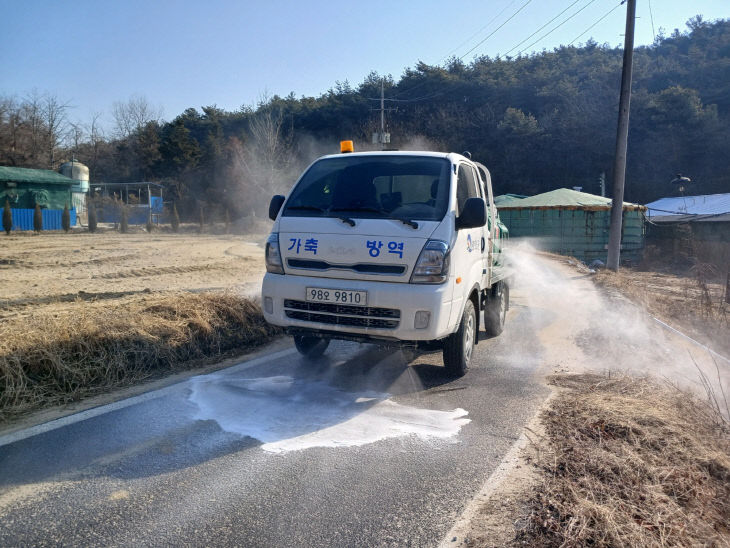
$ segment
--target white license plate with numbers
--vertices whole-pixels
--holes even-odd
[[[340,289],[318,288],[308,287],[306,290],[306,301],[311,302],[356,305],[364,306],[367,305],[367,291],[360,291]]]

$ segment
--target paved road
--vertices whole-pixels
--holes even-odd
[[[537,333],[553,322],[550,311],[529,305],[515,293],[508,328],[499,338],[481,340],[475,354],[476,365],[463,379],[451,380],[443,374],[440,354],[422,355],[407,365],[401,353],[350,343],[333,343],[324,359],[314,364],[304,361],[291,349],[95,411],[96,416],[68,419],[58,428],[11,442],[0,437],[0,441],[0,546],[84,545],[89,546],[191,545],[244,546],[432,546],[438,543],[520,434],[522,428],[548,394],[536,371],[545,357]]]

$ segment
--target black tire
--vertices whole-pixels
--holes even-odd
[[[307,358],[313,359],[322,356],[328,347],[330,340],[316,337],[300,335],[294,335],[293,337],[295,346],[300,354]]]
[[[477,325],[475,308],[472,301],[469,299],[466,304],[458,330],[444,340],[443,351],[443,360],[446,369],[451,375],[461,377],[467,373],[472,356],[477,332],[476,325]]]
[[[504,328],[507,312],[509,308],[509,288],[507,284],[503,282],[498,282],[495,293],[488,302],[484,310],[484,325],[487,335],[492,336],[496,336],[502,333]]]

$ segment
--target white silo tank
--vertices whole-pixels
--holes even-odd
[[[89,168],[85,165],[77,161],[73,160],[60,165],[59,172],[63,175],[73,179],[74,182],[71,187],[72,199],[71,207],[75,208],[77,215],[86,215],[86,199],[89,189]]]

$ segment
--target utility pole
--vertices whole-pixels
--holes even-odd
[[[378,109],[373,108],[372,111],[379,110],[380,112],[380,131],[372,134],[373,144],[378,143],[380,144],[381,150],[385,150],[386,145],[390,143],[390,133],[386,133],[385,128],[385,112],[388,111],[398,110],[393,108],[385,109],[384,84],[384,77],[381,81],[380,108]],[[377,101],[379,99],[371,98],[369,100]]]
[[[381,96],[380,103],[381,105],[380,120],[381,150],[385,148],[384,138],[385,132],[385,114],[384,85],[384,81],[385,80],[381,79]]]
[[[634,33],[635,22],[636,0],[628,0],[627,9],[625,39],[622,74],[615,156],[613,179],[613,189],[608,248],[607,268],[618,271],[619,265],[622,225],[623,204],[628,134],[632,76]]]

